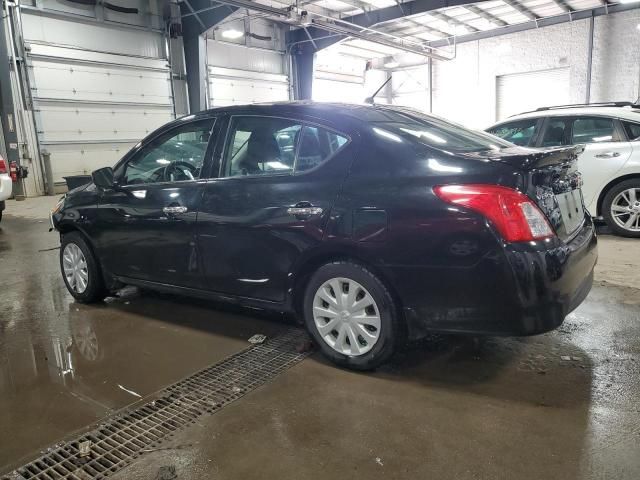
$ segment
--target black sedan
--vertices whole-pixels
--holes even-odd
[[[80,302],[100,301],[123,283],[298,314],[323,352],[336,363],[356,369],[371,369],[385,362],[401,342],[435,332],[505,335],[531,335],[555,329],[590,291],[597,254],[595,229],[583,206],[580,175],[575,169],[578,147],[529,150],[430,116],[398,107],[300,103],[287,103],[219,108],[184,117],[160,128],[125,155],[114,167],[93,172],[93,182],[68,193],[52,213],[53,226],[61,233],[60,267],[68,290]]]

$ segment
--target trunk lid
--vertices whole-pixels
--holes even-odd
[[[578,155],[585,149],[583,145],[567,147],[560,147],[541,150],[536,150],[513,146],[496,151],[475,152],[467,155],[476,159],[494,161],[508,164],[523,175],[524,183],[521,188],[538,206],[547,217],[552,227],[560,239],[566,240],[574,236],[584,222],[585,212],[581,189],[582,185],[582,177],[577,168]]]

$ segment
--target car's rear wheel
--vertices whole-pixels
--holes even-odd
[[[604,197],[602,210],[604,219],[613,232],[619,235],[629,237],[640,237],[640,180],[634,179],[621,182],[610,189]]]
[[[305,292],[304,305],[304,317],[307,328],[323,353],[331,360],[341,366],[359,370],[369,370],[377,367],[389,359],[402,335],[396,306],[389,291],[378,277],[366,268],[356,263],[342,261],[327,264],[319,268],[310,279]]]
[[[97,260],[82,234],[78,232],[71,232],[64,235],[62,239],[60,253],[60,265],[64,281],[70,294],[80,303],[91,303],[103,300],[106,296],[106,291],[103,280]]]

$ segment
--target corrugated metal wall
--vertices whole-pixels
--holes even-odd
[[[51,153],[55,183],[62,183],[64,176],[86,174],[97,168],[114,164],[123,154],[148,133],[173,118],[174,113],[169,66],[165,56],[164,37],[156,31],[107,24],[74,18],[67,18],[26,10],[22,14],[25,45],[29,46],[27,59],[39,145]]]

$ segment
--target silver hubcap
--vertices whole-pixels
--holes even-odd
[[[63,253],[63,270],[67,283],[72,290],[77,293],[82,293],[86,290],[88,282],[88,272],[86,259],[80,248],[75,243],[70,243],[65,246]]]
[[[368,291],[360,284],[348,278],[334,278],[325,282],[316,292],[313,304],[313,316],[316,327],[324,341],[332,348],[340,353],[351,356],[357,356],[362,355],[370,351],[379,339],[381,322],[379,310],[375,301]]]
[[[640,189],[632,188],[620,192],[614,199],[611,206],[611,214],[615,222],[621,227],[630,231],[640,231],[640,195],[637,194]]]

